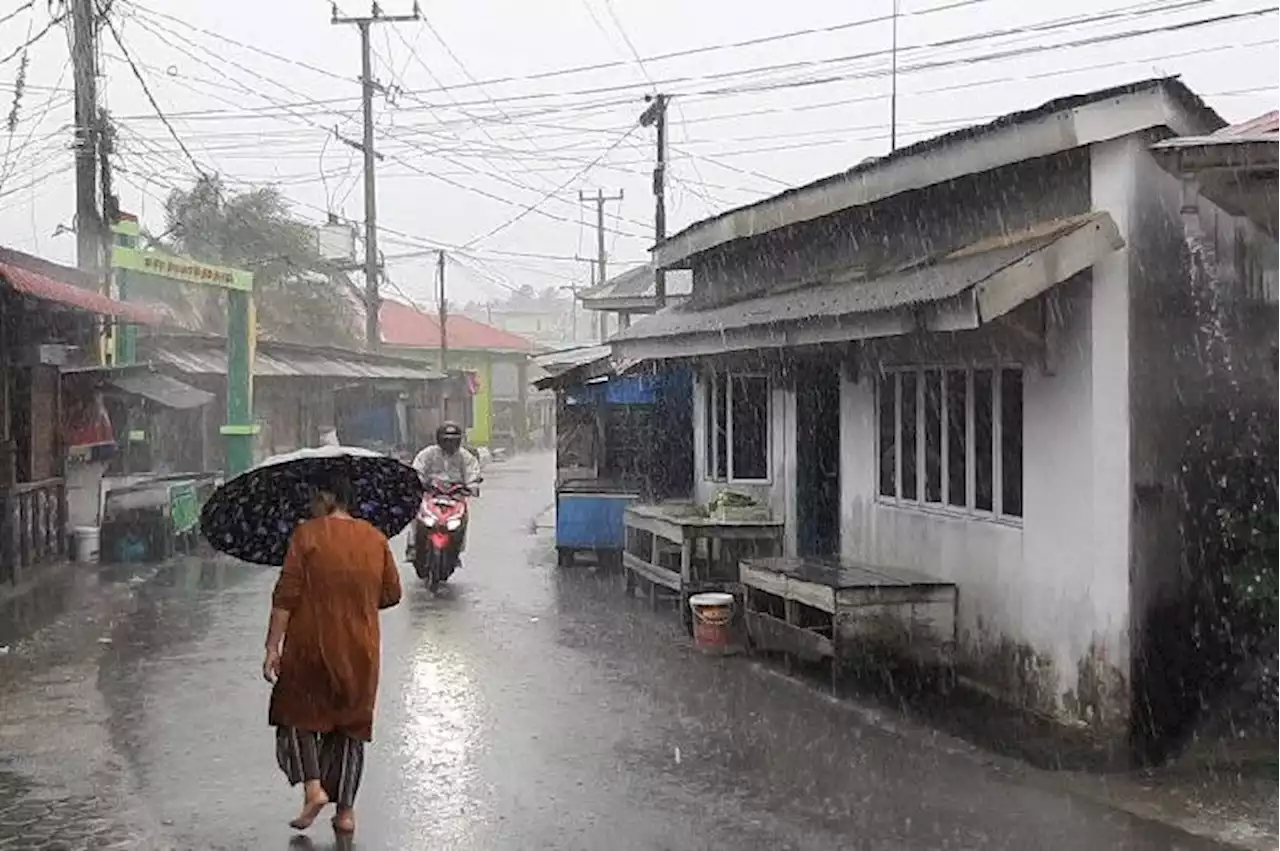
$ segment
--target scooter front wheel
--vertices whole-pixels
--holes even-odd
[[[443,561],[444,555],[440,551],[433,549],[428,552],[426,560],[426,572],[425,579],[429,590],[433,592],[437,590],[439,586],[443,581],[444,565]]]

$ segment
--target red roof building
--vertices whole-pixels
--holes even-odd
[[[438,349],[441,343],[439,317],[397,301],[388,300],[383,302],[380,314],[382,342],[390,347]],[[535,344],[524,338],[458,314],[451,314],[446,319],[447,345],[450,350],[513,353],[533,353],[536,349]]]
[[[88,285],[92,282],[80,270],[55,264],[36,257],[5,249],[0,249],[0,284],[22,294],[57,306],[140,324],[158,324],[162,318],[159,312],[148,305],[122,302],[103,295]]]

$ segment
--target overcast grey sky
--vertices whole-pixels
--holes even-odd
[[[501,297],[505,285],[557,286],[585,279],[588,267],[572,258],[594,252],[593,213],[578,202],[579,190],[625,194],[607,208],[612,272],[644,259],[651,236],[653,131],[634,126],[647,91],[672,93],[669,230],[843,168],[888,149],[890,0],[761,2],[718,0],[423,0],[427,22],[376,26],[373,31],[376,77],[394,93],[377,101],[381,243],[394,284],[416,298],[428,298],[434,257],[402,255],[439,246],[457,249],[450,296],[456,301]],[[1228,120],[1242,120],[1277,107],[1277,6],[1262,0],[1077,0],[903,0],[898,28],[899,145],[1068,94],[1158,75],[1178,74]],[[321,222],[327,209],[357,221],[363,217],[359,154],[331,136],[359,137],[359,42],[355,27],[332,25],[326,0],[115,0],[113,15],[124,46],[195,161],[237,187],[276,182],[303,218]],[[17,129],[0,143],[0,244],[67,262],[74,259],[74,238],[54,231],[72,222],[71,84],[66,33],[57,27],[32,47]],[[103,99],[121,126],[118,180],[122,205],[160,231],[164,195],[191,182],[196,169],[156,115],[110,32],[103,32]],[[0,16],[21,10],[0,26],[0,59],[49,23],[47,3],[0,0]],[[8,113],[19,62],[0,64],[0,99]],[[413,0],[383,0],[384,13],[408,13]],[[341,0],[343,14],[367,14],[367,3]]]

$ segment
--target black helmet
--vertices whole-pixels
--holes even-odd
[[[455,451],[461,446],[463,439],[463,432],[460,426],[453,422],[445,422],[436,429],[436,444],[447,451]]]

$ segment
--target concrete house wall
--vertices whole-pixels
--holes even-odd
[[[809,355],[795,341],[806,340],[842,366],[840,412],[840,543],[842,554],[857,560],[914,567],[958,584],[960,666],[971,679],[1030,709],[1116,740],[1131,733],[1142,708],[1178,671],[1145,671],[1151,649],[1178,631],[1155,623],[1161,608],[1189,593],[1181,523],[1196,506],[1180,505],[1187,441],[1206,414],[1222,407],[1224,383],[1236,405],[1276,412],[1276,241],[1200,198],[1191,206],[1220,274],[1233,288],[1220,351],[1231,369],[1206,364],[1200,353],[1208,322],[1188,259],[1183,183],[1158,167],[1149,146],[1173,132],[1194,134],[1221,123],[1189,91],[1165,82],[1081,97],[1050,118],[978,134],[940,154],[925,150],[856,169],[701,223],[655,249],[658,262],[693,266],[692,308],[704,310],[859,272],[847,287],[874,286],[874,278],[907,263],[1067,217],[1105,212],[1115,224],[1124,245],[1012,313],[967,332],[911,332],[902,318],[808,326],[797,316],[767,324],[757,315],[718,335],[677,318],[665,332],[625,335],[615,349],[633,356],[648,349],[772,376],[769,481],[733,488],[754,491],[787,520],[787,551],[796,552],[796,470],[807,436],[798,433],[795,384],[805,379],[786,363]],[[907,503],[880,495],[877,388],[886,372],[899,367],[989,367],[998,363],[1022,367],[1022,516],[1005,518],[937,504]],[[705,476],[705,381],[699,377],[695,402],[696,498],[705,502],[722,486]],[[1015,162],[1021,150],[1044,154]],[[1044,339],[1036,339],[1043,319],[1050,325]]]
[[[958,180],[750,241],[694,267],[695,301],[708,305],[805,282],[834,267],[864,266],[868,273],[1056,218],[1097,210],[1110,213],[1127,245],[1052,292],[1057,325],[1047,368],[1042,350],[998,321],[975,332],[865,341],[856,370],[845,371],[841,403],[841,543],[843,556],[861,560],[915,567],[959,584],[958,622],[962,667],[976,680],[1034,711],[1119,736],[1129,728],[1134,635],[1157,600],[1176,592],[1179,570],[1177,522],[1169,496],[1186,433],[1163,426],[1207,376],[1170,350],[1190,338],[1195,320],[1175,295],[1188,282],[1177,182],[1159,170],[1146,150],[1150,140],[1144,133]],[[883,368],[899,365],[982,366],[998,361],[1023,366],[1023,513],[1022,520],[983,518],[939,506],[905,505],[878,496],[876,381]],[[796,405],[794,389],[780,367],[773,372],[769,483],[733,488],[755,491],[787,519],[789,552],[795,552]],[[720,486],[705,477],[704,389],[700,380],[695,395],[696,498],[705,502]],[[1255,393],[1275,392],[1254,358],[1241,361]],[[1013,316],[1034,328],[1036,305],[1027,305]],[[1206,207],[1207,220],[1221,231],[1224,218]]]

